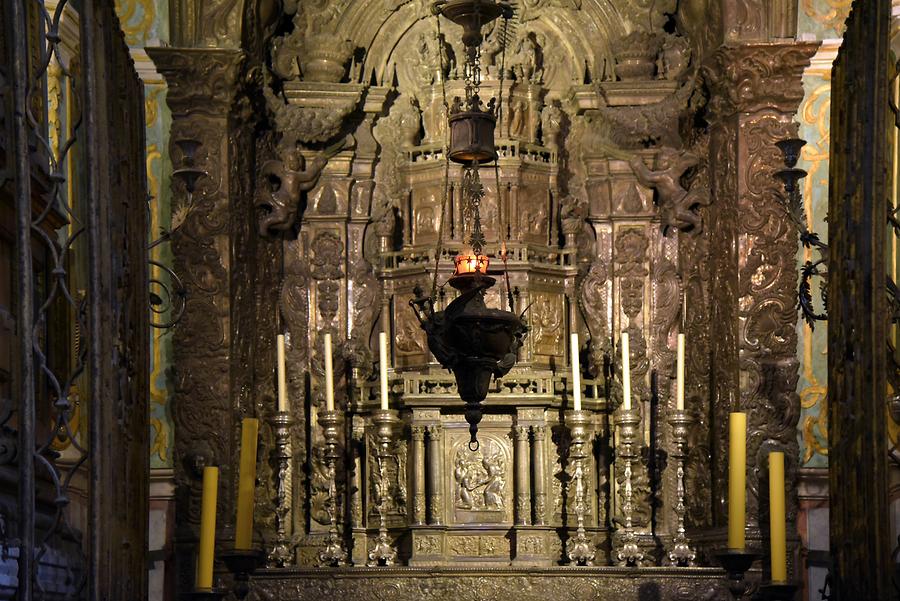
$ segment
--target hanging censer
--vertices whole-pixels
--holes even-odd
[[[455,271],[448,283],[461,293],[442,311],[434,311],[436,286],[432,287],[431,297],[414,299],[411,303],[427,336],[429,348],[441,365],[454,373],[460,398],[465,402],[465,416],[470,432],[469,449],[478,450],[477,429],[482,417],[482,405],[493,377],[502,377],[514,366],[527,329],[522,317],[510,311],[486,307],[485,292],[497,282],[488,274],[489,259],[484,252],[485,238],[481,225],[480,205],[485,193],[479,174],[479,166],[497,161],[494,133],[499,107],[494,97],[485,107],[479,95],[482,27],[501,16],[508,20],[513,15],[510,5],[492,0],[445,0],[433,4],[433,12],[463,27],[462,40],[466,49],[465,76],[465,99],[456,98],[449,112],[450,146],[445,158],[461,165],[463,170],[463,197],[466,204],[466,216],[472,225],[468,242],[472,251],[455,257]],[[435,261],[435,279],[441,251],[439,246]]]

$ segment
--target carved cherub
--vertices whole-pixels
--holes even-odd
[[[289,151],[283,161],[271,160],[263,164],[262,173],[269,183],[271,188],[268,194],[258,200],[256,206],[264,209],[267,213],[261,218],[259,230],[262,236],[272,236],[292,229],[296,224],[304,194],[314,187],[327,161],[345,147],[348,141],[345,139],[315,156],[308,164],[298,148]]]
[[[662,148],[657,159],[659,169],[651,171],[638,155],[630,155],[627,159],[641,185],[656,189],[661,219],[665,228],[674,227],[683,231],[701,231],[703,221],[696,211],[697,207],[709,205],[710,201],[708,190],[697,188],[686,190],[682,183],[682,178],[687,171],[699,163],[699,157],[690,150],[677,150],[670,148]]]

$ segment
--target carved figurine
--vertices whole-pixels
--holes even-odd
[[[632,155],[627,159],[640,183],[656,190],[661,219],[666,230],[671,227],[684,231],[701,231],[703,221],[696,211],[699,206],[707,206],[710,202],[708,190],[693,188],[689,190],[685,189],[682,183],[682,178],[687,170],[699,163],[699,157],[689,150],[678,151],[670,148],[662,148],[659,153],[657,161],[659,169],[652,172],[639,156]]]
[[[498,453],[490,456],[485,456],[482,460],[482,466],[486,473],[485,488],[483,494],[485,508],[490,509],[501,509],[503,505],[503,491],[505,483],[503,477],[504,468],[501,455]]]
[[[258,200],[256,204],[267,212],[260,221],[259,231],[262,236],[271,236],[291,230],[296,224],[303,194],[314,188],[327,161],[347,145],[347,138],[315,156],[308,164],[298,148],[289,151],[284,161],[274,160],[267,161],[262,167],[262,174],[270,182],[271,190],[266,196]]]
[[[536,39],[534,34],[528,33],[519,39],[512,59],[513,72],[517,80],[522,82],[541,83],[543,76],[543,72],[541,47]]]
[[[408,96],[399,102],[397,116],[400,133],[401,144],[405,147],[411,147],[417,144],[421,123],[421,117],[419,108],[414,97]]]
[[[563,117],[562,110],[555,104],[548,104],[543,109],[541,113],[541,122],[542,140],[544,145],[552,149],[558,149],[558,139],[561,127]]]
[[[421,85],[430,85],[434,83],[438,83],[448,76],[448,74],[455,70],[455,61],[444,38],[435,32],[427,33],[419,33],[416,45],[416,49],[418,56],[418,77]]]

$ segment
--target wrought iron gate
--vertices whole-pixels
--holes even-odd
[[[830,515],[832,599],[896,599],[898,594],[891,582],[893,541],[888,489],[889,476],[888,405],[897,389],[896,334],[898,303],[895,282],[898,224],[896,217],[896,186],[897,128],[900,118],[892,88],[896,87],[896,72],[890,52],[891,0],[861,0],[854,3],[843,44],[833,70],[829,215],[828,308]]]
[[[3,100],[0,125],[0,237],[3,241],[0,311],[8,324],[2,343],[10,358],[1,368],[0,416],[0,599],[83,599],[138,600],[146,598],[146,551],[148,464],[148,305],[143,93],[110,0],[17,0],[0,4],[0,92]],[[16,490],[15,501],[2,495]]]

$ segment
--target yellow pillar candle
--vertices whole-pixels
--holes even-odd
[[[622,332],[620,341],[622,356],[622,372],[623,394],[623,405],[625,410],[631,410],[631,399],[630,360],[629,336],[627,332]]]
[[[325,375],[326,397],[326,411],[334,411],[333,367],[332,348],[332,338],[330,333],[324,334],[324,359]]]
[[[389,405],[388,372],[387,336],[385,332],[379,332],[379,353],[380,375],[380,401],[382,410],[388,410]]]
[[[216,521],[217,488],[219,471],[217,467],[205,467],[203,471],[203,485],[198,563],[196,581],[196,589],[211,590],[213,579],[213,567]]]
[[[581,411],[581,401],[582,403],[581,392],[580,367],[579,360],[579,341],[577,333],[572,333],[570,341],[571,347],[571,357],[572,377],[573,395],[574,403],[573,407],[575,411]]]
[[[282,333],[277,336],[277,376],[278,386],[277,407],[279,412],[287,412],[287,390],[286,377],[285,354],[285,337]]]
[[[785,505],[784,452],[770,452],[769,457],[769,476],[771,563],[771,581],[776,582],[787,582],[786,542]]]
[[[676,408],[679,412],[684,410],[684,403],[685,355],[685,337],[683,333],[679,333],[677,340],[677,368],[676,391]]]
[[[746,478],[746,413],[734,412],[730,414],[729,463],[728,529],[728,549],[745,550]]]
[[[243,550],[251,548],[252,543],[255,485],[256,475],[257,449],[257,443],[259,423],[256,418],[245,418],[242,422],[237,510],[235,540],[235,549]]]

